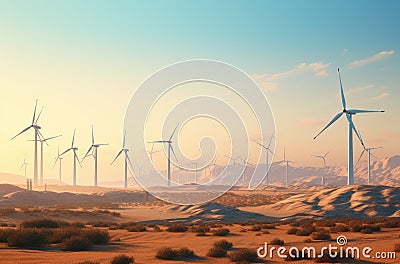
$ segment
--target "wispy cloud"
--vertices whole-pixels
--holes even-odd
[[[343,56],[347,54],[349,51],[347,48],[344,48],[342,52],[342,54]]]
[[[297,126],[304,127],[312,127],[319,126],[324,124],[324,122],[323,120],[319,120],[310,118],[304,118],[306,119],[299,120],[296,124]]]
[[[261,88],[265,91],[270,91],[274,90],[278,88],[279,84],[275,82],[269,82],[259,81],[258,83]]]
[[[357,93],[370,89],[374,87],[375,86],[371,84],[371,85],[360,86],[349,90],[345,93],[348,95],[349,95]]]
[[[388,93],[384,92],[386,93],[381,93],[381,94],[375,97],[370,98],[369,100],[372,101],[380,100],[388,96],[390,94]]]
[[[388,51],[384,50],[370,57],[354,61],[349,64],[349,68],[354,68],[358,67],[374,62],[385,58],[389,56],[394,55],[395,51],[394,50],[390,50]]]

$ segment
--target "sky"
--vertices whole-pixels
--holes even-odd
[[[341,110],[337,70],[339,66],[349,108],[384,109],[386,113],[358,115],[353,118],[367,146],[383,146],[375,154],[380,158],[399,154],[400,124],[397,117],[400,112],[399,72],[400,68],[399,1],[391,1],[147,1],[0,1],[0,156],[0,172],[23,174],[21,167],[26,152],[28,163],[28,174],[32,175],[33,143],[26,141],[33,137],[32,131],[11,141],[11,137],[30,124],[36,98],[44,109],[39,122],[45,136],[64,135],[45,146],[45,177],[58,178],[57,169],[53,167],[58,145],[62,151],[69,147],[73,131],[76,127],[76,144],[82,157],[90,145],[91,125],[94,125],[96,141],[110,144],[99,150],[99,182],[122,180],[122,160],[110,167],[111,162],[121,147],[125,112],[136,89],[146,78],[158,70],[174,63],[192,59],[210,59],[228,63],[246,72],[259,84],[268,100],[275,118],[276,132],[276,160],[281,160],[285,146],[288,159],[296,161],[295,166],[321,166],[320,161],[310,156],[330,151],[327,165],[347,165],[347,123],[342,118],[316,140],[312,139],[333,116]],[[89,158],[78,171],[78,184],[92,183],[93,161]],[[206,127],[203,119],[199,126],[191,125],[182,131],[182,141],[192,144],[207,133],[207,128],[194,135],[197,139],[189,140],[190,130],[199,132],[199,127]],[[71,181],[72,158],[65,156],[63,172],[67,183]],[[182,143],[182,148],[188,157],[198,157],[200,148]],[[158,153],[156,159],[162,168],[166,163],[164,154]],[[222,127],[216,138],[221,138],[221,146],[227,145]],[[221,157],[229,150],[220,148],[220,163],[228,162]],[[355,141],[355,156],[359,155],[362,147]],[[150,132],[152,138],[161,133]],[[177,88],[176,96],[182,95]]]

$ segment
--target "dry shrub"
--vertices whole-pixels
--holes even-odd
[[[227,236],[230,232],[230,230],[226,228],[221,228],[214,230],[213,233],[214,236]]]
[[[121,254],[116,256],[111,260],[111,264],[133,264],[134,262],[134,258],[123,254]]]
[[[324,240],[328,241],[332,239],[331,234],[326,231],[320,231],[312,234],[312,239],[317,240]]]
[[[21,223],[21,227],[24,228],[58,228],[63,227],[71,225],[70,224],[64,221],[55,220],[44,218],[35,218],[37,219],[26,220]]]
[[[63,240],[63,245],[62,250],[67,251],[85,251],[90,249],[91,245],[91,243],[88,238],[81,236],[74,236]]]
[[[218,258],[226,257],[227,255],[227,250],[220,247],[213,246],[212,249],[211,247],[207,253],[207,256],[211,257]]]
[[[20,229],[10,235],[7,240],[9,246],[14,247],[26,248],[37,247],[41,247],[47,244],[48,244],[48,232],[44,232],[44,230],[42,230],[35,228],[31,228],[27,229]]]
[[[229,255],[231,261],[234,262],[249,263],[258,261],[257,260],[257,253],[255,250],[247,249],[241,249],[241,250],[233,252]]]
[[[273,238],[275,239],[271,240],[269,244],[272,245],[278,245],[283,246],[284,244],[284,240],[282,240],[278,238]]]
[[[234,244],[224,239],[223,240],[215,241],[213,245],[214,247],[218,247],[224,249],[224,250],[228,250],[232,249],[233,245]]]
[[[185,232],[187,231],[187,227],[185,225],[181,224],[173,224],[175,225],[168,226],[167,231],[170,232]]]

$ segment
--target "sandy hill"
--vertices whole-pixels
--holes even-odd
[[[274,204],[259,207],[256,211],[260,213],[284,217],[338,217],[381,217],[400,216],[400,188],[383,186],[357,185],[353,186],[347,186],[336,188],[330,188],[308,193],[295,195]]]

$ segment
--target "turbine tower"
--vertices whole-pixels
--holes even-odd
[[[281,163],[285,163],[285,167],[286,171],[285,176],[285,186],[288,187],[288,165],[289,163],[293,163],[293,161],[287,160],[286,159],[286,152],[284,147],[284,159],[282,161],[278,162],[278,164]]]
[[[364,148],[365,148],[364,144],[361,137],[359,133],[356,129],[354,124],[352,120],[352,116],[358,114],[364,113],[379,112],[385,112],[382,110],[365,110],[351,109],[347,109],[346,101],[343,89],[342,84],[339,68],[338,67],[339,83],[340,85],[341,99],[343,110],[336,115],[314,138],[315,139],[344,114],[346,117],[349,125],[348,130],[348,178],[347,185],[354,185],[354,178],[353,155],[353,130],[356,135]]]
[[[82,158],[82,162],[83,162],[85,158],[91,155],[93,156],[94,160],[94,186],[97,187],[98,185],[98,148],[101,146],[109,145],[103,143],[101,144],[95,143],[94,133],[94,129],[92,124],[92,143],[84,157]]]
[[[24,175],[26,179],[27,175],[27,166],[28,164],[26,160],[26,155],[25,153],[24,160],[24,161],[20,168],[21,170],[23,166],[24,168]]]
[[[59,180],[61,184],[62,176],[61,178],[62,174],[62,160],[63,158],[61,157],[59,147],[58,148],[58,153],[56,158],[55,156],[55,162],[53,166],[53,168],[54,168],[57,162],[58,160],[59,162]]]
[[[269,153],[273,154],[272,150],[270,148],[273,137],[272,135],[271,137],[268,146],[266,146],[256,141],[253,141],[257,144],[266,150],[266,176],[265,174],[266,187],[270,186],[269,185],[269,181],[268,177],[269,167],[268,162],[269,164]]]
[[[239,156],[235,158],[228,156],[224,155],[224,156],[233,161],[234,165],[233,163],[233,176],[234,182],[232,183],[236,183],[237,179],[236,172],[236,162],[239,158],[240,159],[242,158]]]
[[[167,174],[168,182],[168,187],[170,187],[171,181],[171,172],[170,168],[171,162],[170,156],[171,150],[173,154],[176,160],[177,160],[174,150],[172,146],[172,138],[174,134],[175,133],[177,128],[179,124],[177,124],[177,126],[176,126],[168,140],[160,140],[148,142],[149,143],[159,143],[163,144],[166,143],[168,144],[168,172],[167,170],[168,176]]]
[[[244,159],[240,157],[240,158],[243,162],[243,165],[244,169],[242,175],[242,185],[244,188],[245,184],[245,173],[246,167],[247,165],[251,167],[254,167],[254,165],[248,162]]]
[[[126,129],[124,132],[123,139],[122,148],[118,153],[114,159],[111,163],[111,165],[114,163],[121,154],[122,153],[124,153],[125,156],[124,161],[124,188],[127,188],[128,186],[128,176],[127,178],[128,172],[128,161],[130,165],[133,168],[131,161],[128,154],[129,150],[129,149],[125,147],[126,139]]]
[[[319,158],[323,160],[324,168],[325,170],[326,166],[326,158],[329,153],[328,151],[326,154],[322,156],[320,155],[311,155],[314,157]],[[324,186],[325,185],[324,172],[324,170],[322,175],[321,182],[321,186]]]
[[[79,166],[82,167],[76,152],[77,152],[78,148],[74,146],[75,130],[74,128],[74,130],[71,147],[66,150],[62,153],[59,155],[61,156],[70,151],[71,149],[73,152],[73,156],[74,154],[73,161],[73,186],[76,186],[76,162],[78,162]]]
[[[38,155],[37,150],[38,152],[37,145],[38,139],[40,139],[41,135],[40,131],[38,131],[42,128],[37,124],[39,118],[42,112],[43,107],[36,118],[36,112],[38,100],[36,100],[33,116],[31,125],[30,125],[13,137],[10,139],[12,140],[18,136],[22,134],[32,128],[34,129],[34,186],[38,186]]]
[[[357,160],[356,165],[357,165],[360,160],[365,152],[369,155],[367,157],[368,163],[368,183],[371,183],[370,166],[371,155],[373,155],[376,159],[377,157],[371,153],[371,150],[374,150],[382,148],[383,147],[376,147],[374,148],[364,148],[364,149],[361,153],[359,159]]]
[[[47,138],[43,138],[42,134],[39,134],[39,139],[38,139],[40,142],[41,155],[40,170],[40,185],[43,185],[44,178],[43,174],[44,176],[44,165],[43,167],[44,161],[44,156],[43,151],[44,147],[43,143],[46,143],[48,145],[47,141],[48,141],[55,138],[62,136],[63,135],[59,135]],[[36,141],[34,140],[28,140],[31,141]]]

